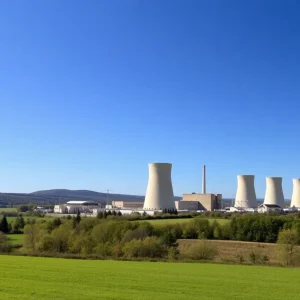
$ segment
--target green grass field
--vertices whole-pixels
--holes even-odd
[[[159,225],[176,224],[181,224],[189,222],[194,219],[192,218],[181,218],[177,219],[163,219],[145,220],[148,222],[154,225]],[[222,224],[224,224],[230,221],[227,219],[219,219],[207,218],[207,220],[211,223],[215,221],[215,219],[218,223]],[[202,218],[200,219],[204,219],[206,218]]]
[[[191,299],[230,300],[234,299],[279,300],[285,299],[299,300],[300,287],[298,283],[300,279],[300,269],[295,269],[268,267],[207,264],[164,263],[76,260],[66,259],[27,257],[11,256],[0,256],[0,268],[1,272],[0,293],[2,300],[20,299],[25,300],[33,299],[64,300],[70,299],[87,300],[93,299],[144,300],[170,300]]]
[[[28,217],[26,216],[24,217],[23,217],[26,223],[28,219],[29,220],[33,220],[33,219],[37,221],[37,222],[43,220],[50,221],[48,220],[53,220],[53,218],[47,217],[46,216],[44,217],[28,216]],[[8,215],[7,220],[9,223],[13,223],[15,221],[17,217],[9,217]],[[0,218],[1,220],[1,216]]]
[[[5,212],[17,212],[17,209],[13,207],[9,207],[1,208],[0,206],[0,213]]]
[[[22,245],[24,240],[24,234],[10,234],[6,236],[8,237],[10,242],[14,245]]]

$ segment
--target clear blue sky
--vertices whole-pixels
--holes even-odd
[[[292,177],[300,177],[300,117],[300,1],[177,1],[115,0],[109,1],[19,0],[21,1],[0,1],[0,192],[29,192],[42,189],[58,188],[104,190],[122,193],[145,194],[148,174],[148,162],[173,162],[173,185],[176,196],[186,192],[198,192],[201,188],[201,166],[207,164],[208,192],[218,192],[229,198],[236,193],[236,174],[256,174],[257,197],[264,197],[265,176],[283,176],[285,197],[291,197]]]

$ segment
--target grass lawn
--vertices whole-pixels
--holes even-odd
[[[24,234],[11,234],[7,235],[7,236],[12,244],[15,245],[22,245],[24,240]]]
[[[50,221],[48,220],[53,220],[53,218],[45,217],[27,216],[29,217],[26,216],[23,216],[23,217],[26,223],[28,219],[29,220],[36,220],[37,222],[43,220]],[[16,219],[18,217],[12,217],[8,216],[7,219],[8,223],[13,223]],[[1,216],[0,218],[1,220]]]
[[[2,300],[20,299],[25,300],[33,299],[64,300],[70,299],[79,300],[101,299],[136,300],[170,300],[191,299],[230,300],[234,299],[279,300],[285,299],[298,300],[300,292],[300,285],[296,284],[300,279],[300,269],[277,268],[273,267],[204,264],[132,262],[85,260],[79,260],[48,258],[9,256],[2,255],[0,259],[1,278],[0,283],[0,294]]]
[[[0,206],[0,213],[5,212],[17,212],[17,209],[13,207],[9,207],[1,208]]]
[[[148,220],[144,220],[154,225],[159,225],[176,224],[180,224],[189,222],[194,219],[197,219],[195,218],[181,218],[177,219],[160,219]],[[221,219],[207,218],[207,220],[211,223],[212,223],[216,220],[217,222],[221,224],[221,225],[226,223],[230,221],[227,219]],[[202,218],[200,219],[204,219],[206,218]]]

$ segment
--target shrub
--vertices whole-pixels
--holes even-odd
[[[12,251],[12,246],[10,242],[8,241],[7,237],[4,233],[0,232],[0,252],[3,253],[8,253]]]
[[[294,265],[298,259],[298,254],[296,250],[296,246],[298,245],[300,241],[300,237],[298,231],[294,229],[288,229],[280,231],[277,242],[278,246],[277,247],[277,251],[278,257],[282,264],[289,266]]]
[[[252,261],[250,262],[254,264],[259,262],[260,258],[260,255],[256,253],[253,251],[252,250],[249,254],[249,260]]]
[[[218,252],[216,247],[212,245],[209,245],[206,240],[202,240],[200,241],[195,243],[190,246],[186,251],[185,256],[190,259],[197,260],[213,260],[215,256],[216,256]]]
[[[135,239],[128,242],[123,245],[122,252],[124,253],[124,257],[128,258],[145,257],[151,258],[160,257],[164,257],[167,253],[165,246],[164,248],[160,239],[156,237],[147,237],[143,240],[139,240]]]

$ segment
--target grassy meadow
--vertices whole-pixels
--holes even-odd
[[[12,256],[2,256],[0,258],[1,279],[0,284],[0,294],[2,300],[20,299],[24,300],[35,299],[61,300],[74,299],[107,299],[130,300],[134,299],[153,300],[207,299],[222,300],[230,299],[283,300],[281,299],[298,300],[300,292],[300,285],[296,284],[300,279],[300,269],[277,268],[273,267],[226,265],[187,263],[169,263],[81,260]]]
[[[7,235],[7,236],[10,242],[14,245],[22,245],[24,240],[24,234],[11,234]]]
[[[13,207],[4,207],[6,208],[0,207],[0,213],[2,213],[15,212],[13,213],[17,212],[17,208]]]

